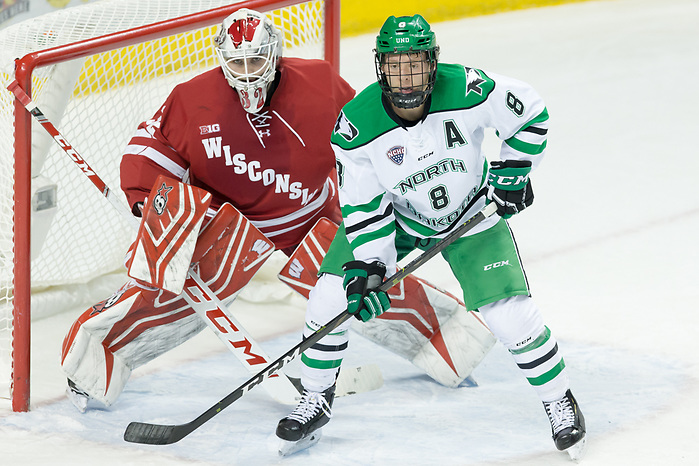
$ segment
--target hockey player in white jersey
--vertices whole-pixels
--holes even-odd
[[[445,249],[443,253],[462,289],[467,309],[478,310],[495,336],[509,350],[520,369],[541,400],[550,421],[555,448],[579,457],[585,444],[585,421],[571,390],[561,350],[532,299],[513,235],[506,219],[530,206],[534,198],[529,175],[542,159],[547,142],[548,112],[540,96],[526,82],[455,64],[438,63],[439,48],[433,31],[421,15],[387,18],[376,40],[375,59],[377,80],[346,105],[338,119],[331,139],[337,160],[343,223],[321,267],[323,274],[311,294],[305,323],[313,330],[331,319],[326,310],[338,301],[364,322],[383,313],[391,306],[387,294],[376,289],[385,276],[395,273],[397,262],[417,247],[427,248],[492,201],[497,204],[497,212]],[[297,409],[278,423],[277,434],[283,441],[313,443],[320,437],[319,429],[331,418],[335,375],[346,343],[341,332],[327,336],[302,356],[304,395]],[[486,128],[493,128],[502,142],[498,160],[488,164],[481,147]]]

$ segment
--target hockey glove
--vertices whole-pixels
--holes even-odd
[[[386,271],[385,265],[378,261],[368,263],[361,261],[351,261],[343,265],[344,274],[343,285],[345,289],[348,302],[347,310],[359,320],[365,322],[381,314],[390,308],[390,300],[386,293],[377,289],[382,282]]]
[[[534,199],[534,196],[529,179],[529,174],[532,165],[531,161],[515,160],[508,160],[491,162],[488,180],[488,187],[487,198],[491,201],[497,203],[497,214],[506,219],[511,217],[532,204]]]

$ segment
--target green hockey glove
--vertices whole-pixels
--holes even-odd
[[[508,160],[491,162],[488,179],[488,187],[487,198],[491,201],[497,203],[497,214],[506,219],[520,212],[533,203],[534,196],[529,178],[532,164],[531,161],[515,160]]]
[[[343,285],[346,292],[348,303],[347,310],[359,320],[365,322],[381,314],[390,308],[390,300],[386,293],[377,289],[384,279],[386,269],[384,264],[378,261],[368,263],[361,261],[352,261],[343,265],[344,274]]]

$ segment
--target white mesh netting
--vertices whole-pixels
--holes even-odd
[[[139,123],[153,115],[175,84],[217,65],[210,41],[216,29],[216,25],[35,70],[32,80],[32,95],[37,105],[125,204],[125,198],[119,190],[118,170],[121,152]],[[120,216],[42,129],[32,121],[32,188],[56,185],[57,208],[33,212],[31,273],[32,319],[105,298],[122,279],[121,272],[124,254],[135,234]],[[14,60],[29,53],[241,2],[214,0],[102,0],[38,17],[0,30],[0,247],[0,397],[11,368],[13,283],[13,205],[14,175],[13,96],[5,87],[14,79]],[[323,1],[311,1],[268,12],[285,37],[284,55],[323,58]]]

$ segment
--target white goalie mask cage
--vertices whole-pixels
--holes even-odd
[[[214,47],[227,81],[238,93],[243,108],[250,113],[256,113],[264,106],[269,86],[274,80],[278,61],[282,54],[282,36],[269,18],[261,13],[247,9],[240,9],[226,18],[222,23],[214,41]]]

